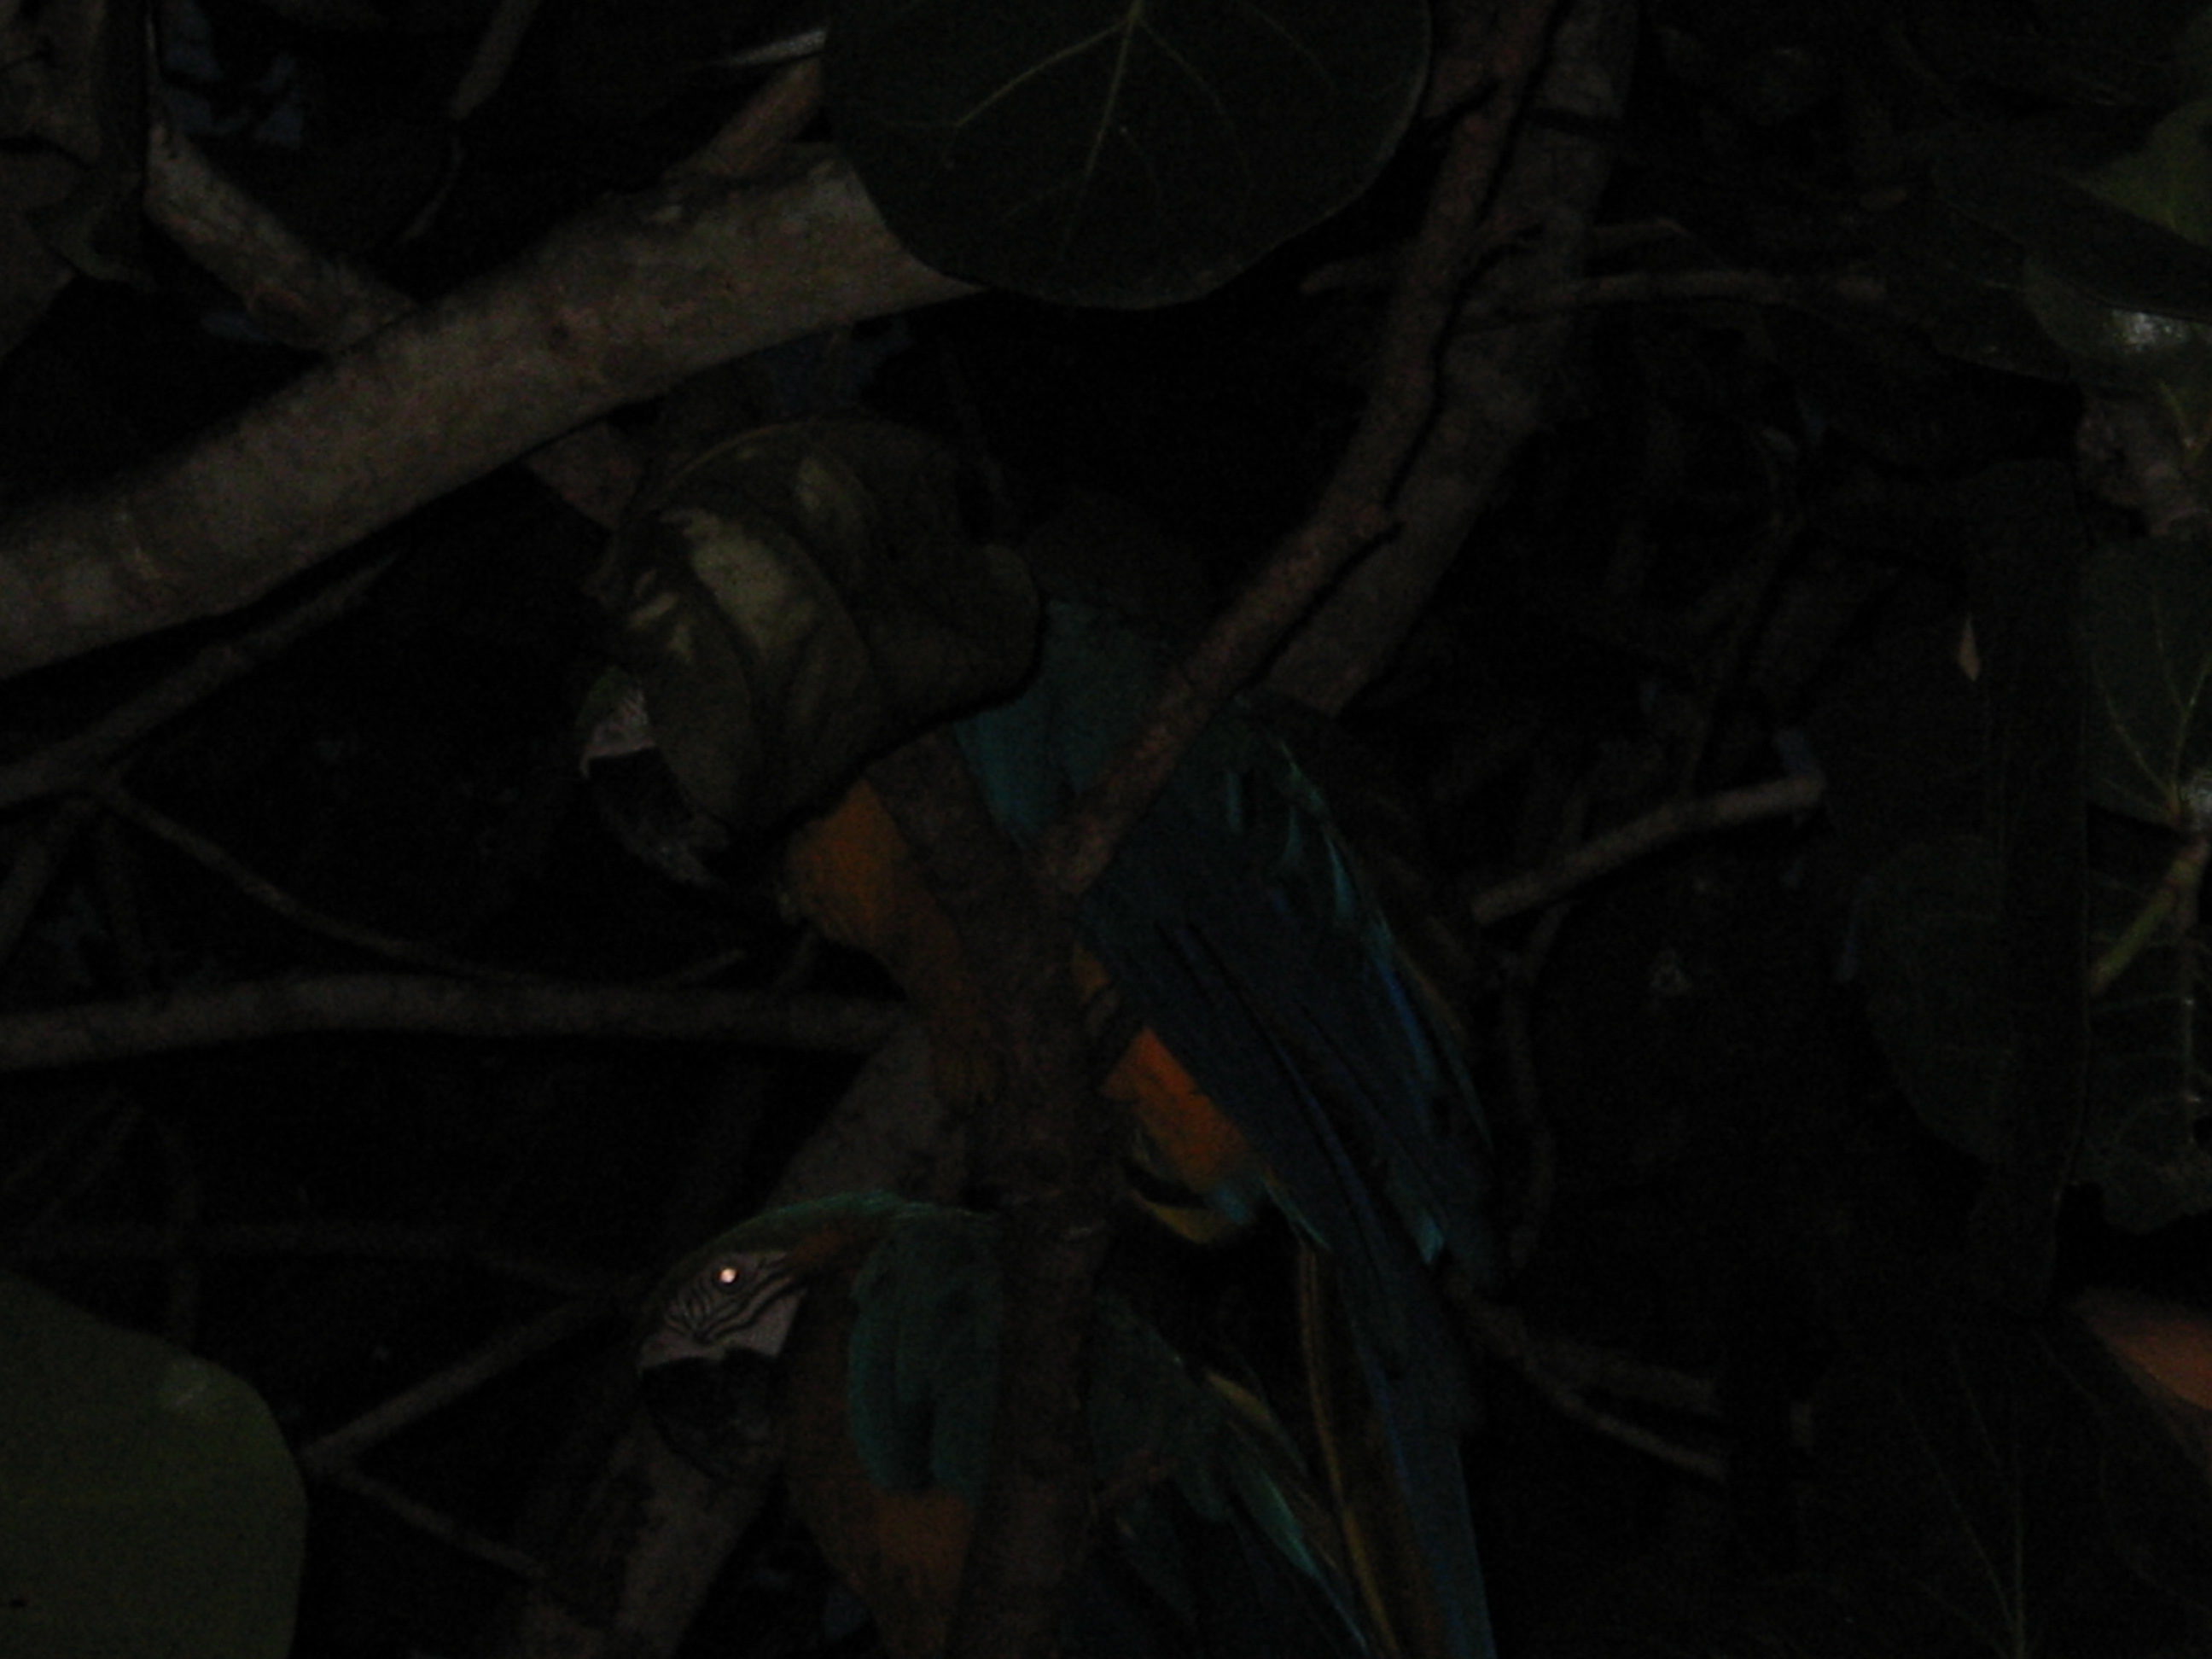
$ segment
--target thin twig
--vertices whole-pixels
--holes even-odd
[[[1561,1387],[1540,1373],[1523,1372],[1524,1377],[1562,1417],[1715,1487],[1727,1484],[1728,1467],[1724,1457],[1686,1447],[1662,1434],[1595,1405],[1573,1389]]]
[[[173,1224],[145,1223],[81,1224],[43,1228],[6,1240],[5,1253],[10,1260],[149,1260],[177,1255],[206,1258],[244,1256],[337,1256],[463,1266],[565,1298],[607,1298],[621,1294],[628,1282],[603,1273],[561,1265],[541,1257],[483,1244],[472,1228],[377,1222],[308,1221],[303,1222]]]
[[[0,881],[0,963],[11,959],[41,901],[52,885],[65,859],[91,821],[95,807],[90,800],[77,796],[60,804],[17,848],[3,881]]]
[[[763,84],[747,103],[738,118],[722,127],[704,148],[671,170],[672,174],[696,173],[739,180],[762,177],[785,146],[803,130],[820,107],[823,86],[820,63],[810,60],[787,67]]]
[[[1470,900],[1469,911],[1477,926],[1486,926],[1549,903],[1639,858],[1697,835],[1811,810],[1822,799],[1826,781],[1818,776],[1792,776],[1698,798],[1672,802],[1587,843],[1541,868],[1491,886]]]
[[[76,734],[0,768],[0,811],[44,796],[76,790],[112,760],[150,734],[290,647],[295,641],[350,610],[393,562],[386,556],[328,583],[305,599],[242,635],[212,644],[174,671]]]
[[[1469,319],[1472,327],[1492,326],[1539,316],[1615,306],[1728,303],[1799,309],[1819,313],[1831,313],[1838,306],[1872,311],[1882,309],[1888,296],[1878,279],[1856,275],[1820,277],[1786,276],[1760,270],[1729,268],[1686,270],[1637,270],[1594,276],[1516,296],[1508,306]]]
[[[487,102],[503,83],[543,0],[500,0],[484,25],[467,66],[447,99],[446,113],[456,124],[465,119]]]
[[[496,984],[416,976],[367,974],[266,981],[172,991],[136,1000],[0,1014],[0,1072],[88,1065],[308,1031],[398,1031],[504,1038],[582,1036],[684,1042],[714,1041],[827,1054],[870,1054],[897,1027],[901,1005],[854,997],[778,997],[744,992],[565,984]]]
[[[526,1583],[536,1583],[544,1577],[544,1565],[525,1551],[489,1537],[443,1512],[409,1496],[397,1486],[345,1464],[321,1470],[319,1478],[326,1485],[346,1491],[380,1506],[407,1524],[459,1553],[505,1571]]]
[[[1561,1343],[1534,1336],[1516,1312],[1461,1293],[1453,1298],[1485,1351],[1504,1359],[1563,1417],[1711,1485],[1725,1484],[1728,1466],[1723,1457],[1692,1449],[1593,1403],[1587,1392],[1594,1386],[1621,1398],[1639,1399],[1667,1410],[1713,1419],[1718,1418],[1717,1399],[1711,1384],[1683,1373],[1606,1353],[1588,1345]]]
[[[149,217],[191,258],[231,292],[256,325],[274,340],[306,349],[329,353],[344,348],[413,309],[413,299],[348,262],[321,252],[214,167],[206,155],[156,107],[150,126],[144,206]]]
[[[336,917],[305,903],[281,887],[258,874],[216,842],[142,801],[112,780],[101,780],[91,791],[97,799],[123,820],[179,851],[261,907],[301,929],[399,963],[464,978],[514,983],[543,983],[545,976],[466,959],[432,945],[392,935]]]
[[[582,1331],[625,1313],[630,1297],[580,1301],[561,1304],[528,1322],[501,1333],[470,1354],[387,1399],[345,1425],[301,1447],[296,1456],[302,1470],[313,1479],[356,1462],[362,1454],[442,1409],[479,1391],[486,1384]]]

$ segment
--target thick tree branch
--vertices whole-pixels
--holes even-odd
[[[325,354],[339,351],[415,309],[413,299],[346,262],[321,252],[213,167],[195,145],[157,113],[150,135],[145,212],[188,256],[233,292],[254,323],[275,339]],[[680,172],[736,183],[758,179],[819,106],[819,65],[809,63],[775,76]],[[523,465],[586,517],[612,526],[636,483],[639,465],[625,444],[602,422],[578,428],[525,458]]]
[[[376,333],[191,447],[90,495],[46,502],[0,526],[0,674],[15,673],[182,621],[225,612],[426,502],[622,404],[645,399],[712,364],[842,322],[911,308],[969,290],[915,261],[890,235],[847,167],[817,158],[758,188],[694,175],[607,204],[556,233],[524,260]]]
[[[958,1659],[1034,1659],[1053,1650],[1064,1582],[1079,1563],[1087,1540],[1091,1490],[1084,1414],[1085,1357],[1095,1284],[1111,1239],[1112,1181],[1105,1110],[1085,1080],[1085,1036],[1071,969],[1075,939],[1067,906],[1042,896],[1025,860],[994,821],[952,738],[938,732],[877,763],[869,777],[917,854],[932,891],[954,921],[988,1005],[996,1012],[1003,1092],[981,1130],[976,1174],[1004,1195],[1006,1227],[999,1395],[989,1473],[947,1644]]]

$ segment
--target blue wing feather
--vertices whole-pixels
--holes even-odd
[[[1350,1158],[1363,1188],[1377,1176],[1402,1225],[1429,1254],[1446,1244],[1472,1273],[1487,1273],[1490,1250],[1480,1219],[1482,1127],[1462,1066],[1422,1012],[1382,912],[1366,896],[1312,786],[1282,745],[1233,710],[1201,733],[1152,812],[1132,831],[1079,915],[1082,933],[1126,998],[1254,1140],[1291,1204],[1321,1204],[1339,1159]],[[1050,608],[1038,677],[1018,699],[963,721],[957,732],[996,814],[1018,839],[1032,839],[1060,815],[1127,736],[1163,665],[1148,643],[1103,613],[1059,604]],[[1310,1218],[1322,1243],[1334,1250],[1358,1249],[1368,1228],[1341,1212]]]
[[[1339,1274],[1368,1390],[1388,1428],[1397,1474],[1445,1620],[1449,1652],[1473,1659],[1493,1651],[1457,1449],[1468,1391],[1454,1335],[1425,1267],[1443,1249],[1480,1278],[1492,1262],[1482,1213],[1485,1132],[1465,1069],[1402,967],[1388,921],[1365,892],[1315,788],[1281,744],[1233,708],[1203,732],[1079,910],[1079,929],[1128,1005],[1252,1142],[1275,1200]],[[1106,614],[1063,604],[1050,608],[1037,677],[1017,700],[963,721],[957,735],[995,813],[1018,840],[1030,840],[1059,817],[1129,735],[1164,664],[1147,643]]]

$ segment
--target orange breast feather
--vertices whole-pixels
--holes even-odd
[[[955,929],[923,882],[917,860],[875,792],[864,781],[855,784],[834,810],[797,831],[787,855],[786,880],[793,902],[830,937],[874,957],[893,975],[930,1030],[934,1083],[947,1102],[970,1102],[987,1097],[999,1084],[993,1023]],[[1139,1030],[1100,1087],[1103,1095],[1130,1108],[1159,1174],[1202,1194],[1249,1169],[1253,1156],[1249,1143],[1149,1027]],[[1088,952],[1079,950],[1073,966],[1079,992],[1087,1001],[1106,988],[1106,975]]]
[[[786,853],[786,882],[792,902],[830,938],[872,956],[893,975],[930,1032],[934,1085],[947,1103],[968,1103],[989,1097],[999,1085],[992,1022],[957,933],[921,878],[916,858],[872,787],[858,781],[830,812],[800,827]]]

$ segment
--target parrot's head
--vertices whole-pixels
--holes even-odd
[[[671,1448],[702,1471],[726,1480],[757,1471],[779,1453],[780,1374],[804,1367],[804,1355],[820,1347],[810,1334],[835,1332],[856,1274],[884,1241],[902,1226],[951,1213],[884,1194],[854,1194],[790,1206],[757,1217],[710,1243],[673,1269],[647,1304],[635,1349],[641,1400]]]
[[[714,1255],[670,1296],[659,1322],[641,1345],[638,1359],[640,1371],[687,1359],[714,1361],[750,1354],[772,1362],[781,1352],[805,1290],[787,1252],[732,1251]]]
[[[731,1480],[774,1452],[774,1370],[806,1294],[806,1281],[787,1252],[738,1251],[718,1253],[676,1287],[639,1346],[637,1361],[642,1401],[665,1441],[684,1459],[711,1475]]]

